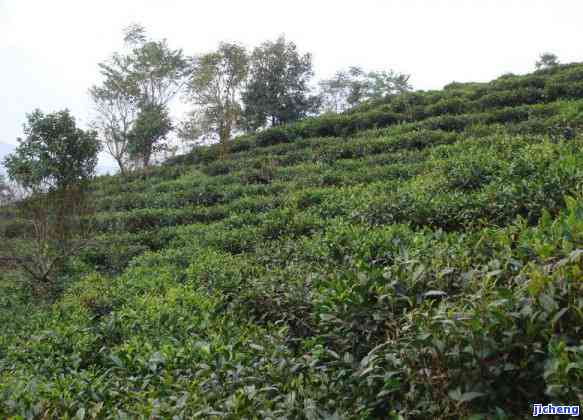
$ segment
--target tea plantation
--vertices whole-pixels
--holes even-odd
[[[202,146],[146,173],[100,177],[92,184],[99,209],[94,220],[99,243],[71,261],[61,280],[63,290],[55,302],[39,301],[19,286],[18,274],[4,270],[0,276],[0,418],[108,418],[350,419],[387,418],[510,419],[530,417],[533,403],[576,404],[583,400],[583,64],[567,64],[523,76],[506,75],[489,83],[452,83],[440,91],[414,92],[363,105],[343,114],[322,116],[236,138],[229,159],[218,159],[218,147]]]

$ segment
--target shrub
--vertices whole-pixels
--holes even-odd
[[[40,302],[20,287],[23,278],[5,265],[0,266],[0,415],[4,418],[197,418],[522,418],[532,402],[578,401],[582,392],[582,288],[581,279],[583,231],[583,155],[578,135],[568,141],[548,136],[548,128],[580,124],[582,99],[524,104],[544,86],[576,84],[576,76],[565,75],[582,65],[564,65],[525,76],[506,75],[490,83],[451,84],[445,91],[415,92],[364,103],[343,114],[318,117],[237,138],[229,160],[216,162],[216,146],[198,147],[181,161],[127,178],[101,177],[88,189],[97,202],[95,245],[64,264],[59,280],[63,292],[53,304]],[[15,239],[28,228],[7,217],[0,222]]]

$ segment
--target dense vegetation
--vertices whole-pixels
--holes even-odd
[[[0,417],[33,418],[383,418],[528,418],[533,402],[575,403],[583,400],[583,188],[583,131],[583,64],[556,66],[524,76],[507,75],[489,83],[451,84],[441,91],[407,93],[365,103],[343,114],[326,115],[240,137],[233,142],[229,160],[219,160],[219,146],[201,147],[164,165],[128,175],[100,177],[91,187],[99,209],[94,219],[99,243],[68,262],[59,280],[63,293],[53,302],[41,302],[20,286],[18,273],[5,268],[0,281]]]

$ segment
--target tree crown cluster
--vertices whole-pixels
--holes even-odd
[[[185,55],[182,50],[170,48],[166,40],[157,41],[150,39],[142,25],[131,25],[125,32],[126,51],[115,53],[106,61],[99,65],[103,81],[89,90],[96,110],[95,128],[99,131],[106,150],[115,159],[123,174],[135,167],[148,167],[153,154],[166,148],[164,141],[173,129],[182,141],[214,140],[220,143],[224,155],[228,154],[229,144],[236,133],[251,132],[296,121],[305,117],[323,112],[339,112],[364,101],[410,90],[409,76],[392,71],[369,72],[357,67],[338,72],[333,79],[320,82],[317,88],[311,83],[314,73],[311,54],[299,52],[296,44],[281,36],[273,41],[267,41],[251,50],[237,43],[221,42],[215,51],[191,56]],[[176,124],[171,121],[168,108],[170,101],[179,96],[192,107],[185,119]]]

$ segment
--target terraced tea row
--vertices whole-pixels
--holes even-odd
[[[0,282],[0,353],[0,416],[24,418],[399,418],[521,418],[532,401],[562,403],[583,397],[582,263],[583,225],[583,64],[558,67],[524,76],[504,76],[490,83],[452,84],[438,92],[417,92],[365,104],[345,114],[318,117],[235,139],[229,159],[219,160],[217,146],[202,146],[159,167],[122,177],[100,177],[92,186],[97,208],[95,245],[68,261],[62,280],[64,295],[52,304],[42,305],[17,286],[17,277]]]

